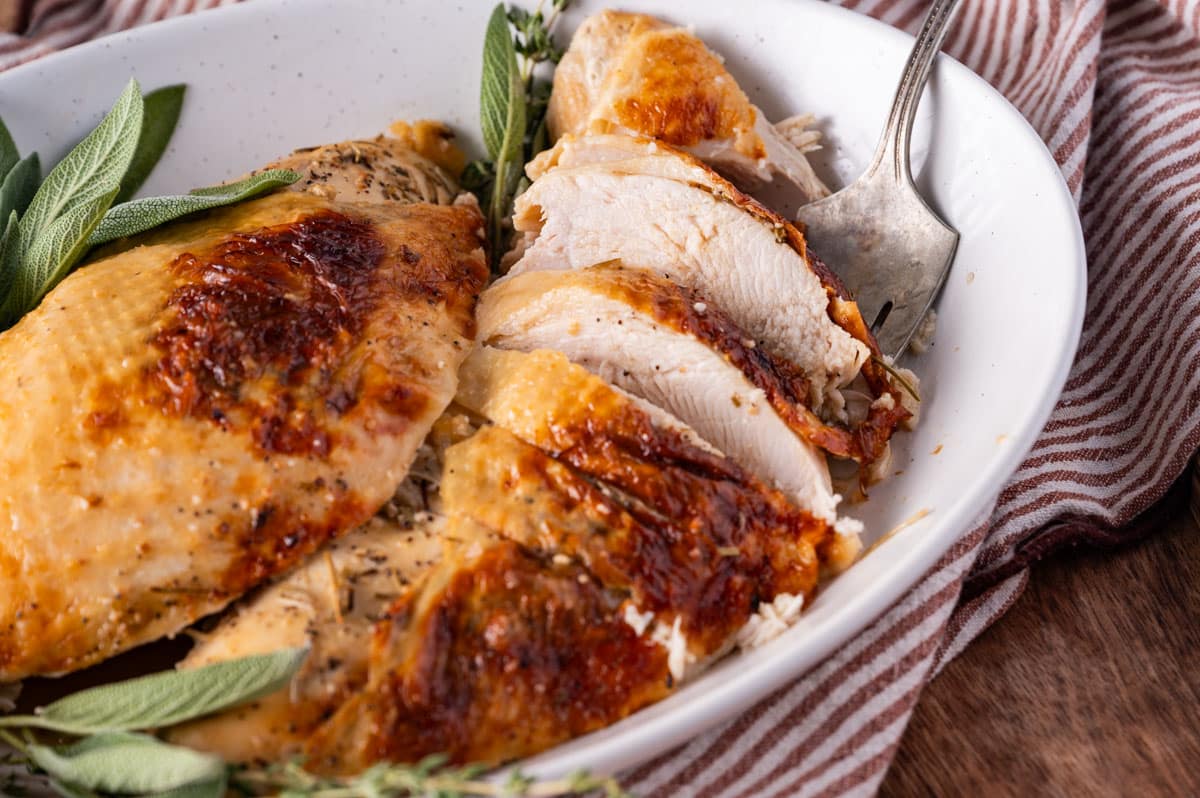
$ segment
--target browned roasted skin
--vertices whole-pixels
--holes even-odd
[[[642,134],[693,153],[744,186],[758,186],[775,176],[793,185],[810,202],[830,193],[802,153],[815,148],[821,136],[811,128],[812,117],[795,117],[776,127],[751,102],[720,58],[689,30],[646,15],[604,10],[582,21],[555,72],[547,119],[551,141],[566,135],[583,136],[612,133]]]
[[[641,611],[652,611],[670,623],[676,616],[699,658],[718,650],[761,600],[772,600],[779,592],[810,596],[816,585],[817,559],[812,547],[828,536],[827,528],[753,480],[726,459],[698,450],[672,432],[652,427],[638,412],[618,416],[603,430],[590,429],[559,460],[497,428],[486,429],[452,454],[443,493],[452,512],[547,556],[559,554],[582,563],[599,582],[625,593]],[[577,426],[579,419],[563,419],[566,425]],[[563,461],[577,459],[583,468]],[[599,413],[612,409],[593,406]]]
[[[452,545],[426,582],[400,602],[375,634],[369,683],[315,735],[308,749],[312,767],[349,773],[381,759],[407,761],[440,750],[456,761],[501,762],[527,755],[607,725],[664,696],[675,687],[664,648],[623,620],[628,607],[650,612],[667,627],[679,619],[691,657],[700,662],[724,650],[758,604],[783,592],[811,596],[817,581],[818,553],[831,531],[722,457],[689,441],[684,431],[656,421],[630,399],[555,353],[496,352],[496,362],[468,367],[463,381],[477,381],[458,399],[497,423],[447,451],[442,498]]]
[[[0,337],[0,475],[0,681],[79,669],[141,643],[178,631],[372,516],[403,476],[420,441],[455,391],[455,371],[474,334],[473,307],[487,274],[480,246],[481,216],[473,204],[448,206],[337,202],[306,193],[284,192],[160,230],[70,276],[18,325]]]

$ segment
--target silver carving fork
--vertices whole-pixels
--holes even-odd
[[[815,253],[841,278],[886,355],[898,355],[904,350],[932,304],[953,262],[960,234],[928,207],[913,183],[909,154],[911,132],[919,101],[959,0],[934,0],[904,70],[885,129],[870,166],[852,185],[830,196],[801,208],[797,216]]]

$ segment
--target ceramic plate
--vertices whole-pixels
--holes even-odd
[[[824,589],[794,628],[767,646],[728,658],[668,699],[612,727],[555,749],[527,763],[534,772],[549,774],[584,766],[600,772],[637,764],[744,710],[774,689],[794,679],[863,629],[919,579],[987,507],[1028,451],[1057,398],[1077,344],[1084,298],[1084,250],[1073,202],[1054,163],[1034,131],[1004,99],[970,71],[943,55],[920,109],[913,156],[919,185],[930,202],[962,235],[958,256],[940,301],[936,343],[928,353],[907,363],[922,379],[923,419],[915,434],[897,436],[895,478],[874,490],[868,503],[851,511],[867,524],[869,543],[924,509],[929,516],[893,535]],[[182,81],[190,85],[186,107],[172,147],[146,186],[145,193],[174,193],[234,176],[300,146],[373,135],[398,118],[440,118],[452,124],[476,148],[479,56],[489,2],[257,0],[105,38],[0,75],[0,109],[23,151],[37,149],[45,160],[59,156],[97,121],[132,74],[147,88]],[[828,140],[817,167],[836,186],[845,185],[865,166],[881,128],[912,38],[861,16],[817,1],[757,0],[731,14],[728,0],[622,0],[621,5],[690,25],[723,57],[746,91],[774,119],[800,112],[815,113]],[[603,4],[581,0],[568,28]]]

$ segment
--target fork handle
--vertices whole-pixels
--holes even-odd
[[[916,111],[936,57],[948,32],[954,14],[959,4],[959,0],[934,0],[921,28],[907,62],[891,108],[886,126],[868,171],[869,175],[883,174],[892,177],[897,183],[911,185],[910,142]]]

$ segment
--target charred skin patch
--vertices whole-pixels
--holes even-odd
[[[740,610],[752,611],[759,598],[771,599],[780,592],[810,595],[816,586],[817,566],[811,547],[831,533],[826,524],[790,503],[780,492],[767,488],[731,460],[698,449],[677,431],[657,428],[647,416],[614,391],[606,395],[594,394],[571,415],[561,416],[551,430],[551,440],[538,442],[556,458],[592,479],[604,482],[636,500],[625,507],[630,514],[654,533],[645,538],[667,548],[645,560],[643,576],[648,586],[654,572],[664,575],[663,592],[651,599],[665,607],[672,602],[671,570],[680,564],[711,568],[704,577],[727,581],[737,572],[761,582],[746,585],[753,593],[748,605],[735,598]],[[725,598],[699,590],[693,604],[678,607],[694,616],[684,624],[698,633],[726,625],[731,608]],[[736,559],[719,556],[725,546],[740,549]],[[629,552],[634,562],[648,554],[636,547]]]
[[[308,745],[309,762],[319,771],[345,771],[375,761],[412,761],[431,753],[446,753],[453,762],[501,762],[603,727],[663,697],[670,691],[666,650],[634,632],[617,612],[623,597],[598,584],[579,568],[556,568],[510,541],[500,541],[469,563],[458,567],[434,597],[410,594],[393,608],[390,618],[377,626],[371,659],[384,667],[373,673],[369,688],[343,707],[333,723],[318,731]],[[337,721],[347,721],[363,731],[353,755],[346,752],[345,727]]]
[[[331,402],[336,412],[347,412],[355,403],[354,386],[339,381],[338,361],[354,341],[375,302],[374,282],[386,250],[369,223],[327,211],[252,233],[232,236],[206,252],[180,254],[169,267],[182,281],[166,301],[170,321],[152,338],[151,345],[162,354],[146,374],[166,413],[207,419],[218,426],[250,426],[256,446],[264,453],[324,456],[333,443],[319,421]],[[251,390],[255,383],[274,385],[274,390]]]
[[[731,318],[695,290],[638,270],[627,270],[611,266],[596,266],[593,271],[606,277],[610,290],[628,304],[670,328],[689,334],[709,344],[765,393],[773,408],[797,435],[835,456],[854,460],[864,466],[871,464],[882,454],[896,426],[911,415],[901,405],[898,392],[887,379],[880,380],[876,363],[868,362],[863,369],[871,388],[879,395],[890,392],[896,401],[891,409],[873,408],[866,419],[857,426],[848,429],[826,423],[808,408],[808,380],[802,371],[789,362],[754,344]],[[855,336],[864,330],[855,305],[854,313],[838,322]],[[872,352],[878,352],[873,341],[868,341]]]

